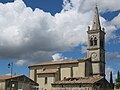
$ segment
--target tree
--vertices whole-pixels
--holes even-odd
[[[115,86],[118,90],[120,87],[120,75],[118,70],[117,77],[115,84]]]
[[[112,76],[112,70],[110,73],[110,85],[111,89],[114,89],[113,77]]]
[[[119,70],[117,74],[117,79],[120,78]]]

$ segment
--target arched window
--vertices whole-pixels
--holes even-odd
[[[93,38],[91,38],[90,41],[90,46],[91,46],[95,45],[93,43]]]
[[[94,45],[97,45],[97,38],[95,36],[94,41]]]

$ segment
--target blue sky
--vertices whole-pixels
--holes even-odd
[[[14,73],[19,74],[24,74],[29,75],[29,70],[26,66],[35,63],[39,63],[45,61],[57,60],[60,59],[60,60],[68,58],[72,59],[76,59],[87,56],[86,55],[87,35],[86,31],[88,25],[91,25],[93,14],[94,7],[95,3],[95,0],[90,1],[78,0],[75,1],[71,0],[19,0],[13,1],[15,0],[0,0],[0,23],[1,27],[0,33],[1,31],[0,38],[0,64],[1,68],[0,69],[0,73],[1,75],[5,74],[9,74],[10,72],[9,68],[7,67],[7,63],[14,62]],[[106,2],[98,0],[98,4],[100,12],[100,16],[102,27],[105,27],[106,31],[106,47],[105,45],[106,51],[106,74],[108,75],[111,70],[112,70],[114,75],[113,76],[115,77],[118,70],[119,70],[120,64],[120,26],[118,23],[120,20],[120,7],[118,4],[119,0],[117,1],[110,2],[106,0]],[[109,76],[106,77],[109,78]]]

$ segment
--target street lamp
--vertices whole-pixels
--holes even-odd
[[[8,68],[10,68],[11,79],[10,80],[10,90],[11,90],[12,86],[12,79],[13,67],[13,62],[12,62],[8,64]]]

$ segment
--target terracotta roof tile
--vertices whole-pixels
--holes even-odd
[[[5,76],[0,76],[0,80],[12,79],[11,78],[11,76],[9,75],[3,75]],[[22,75],[13,75],[12,78],[14,78]]]
[[[81,84],[92,84],[104,78],[99,76],[98,76],[95,76],[91,77],[79,77],[67,78],[63,80],[57,81],[53,84],[70,84],[74,83]]]
[[[35,64],[28,67],[40,66],[49,65],[53,65],[66,64],[79,63],[81,60],[82,62],[88,60],[90,58],[82,58],[78,60],[68,60],[56,61],[48,62],[44,62],[39,64]]]

